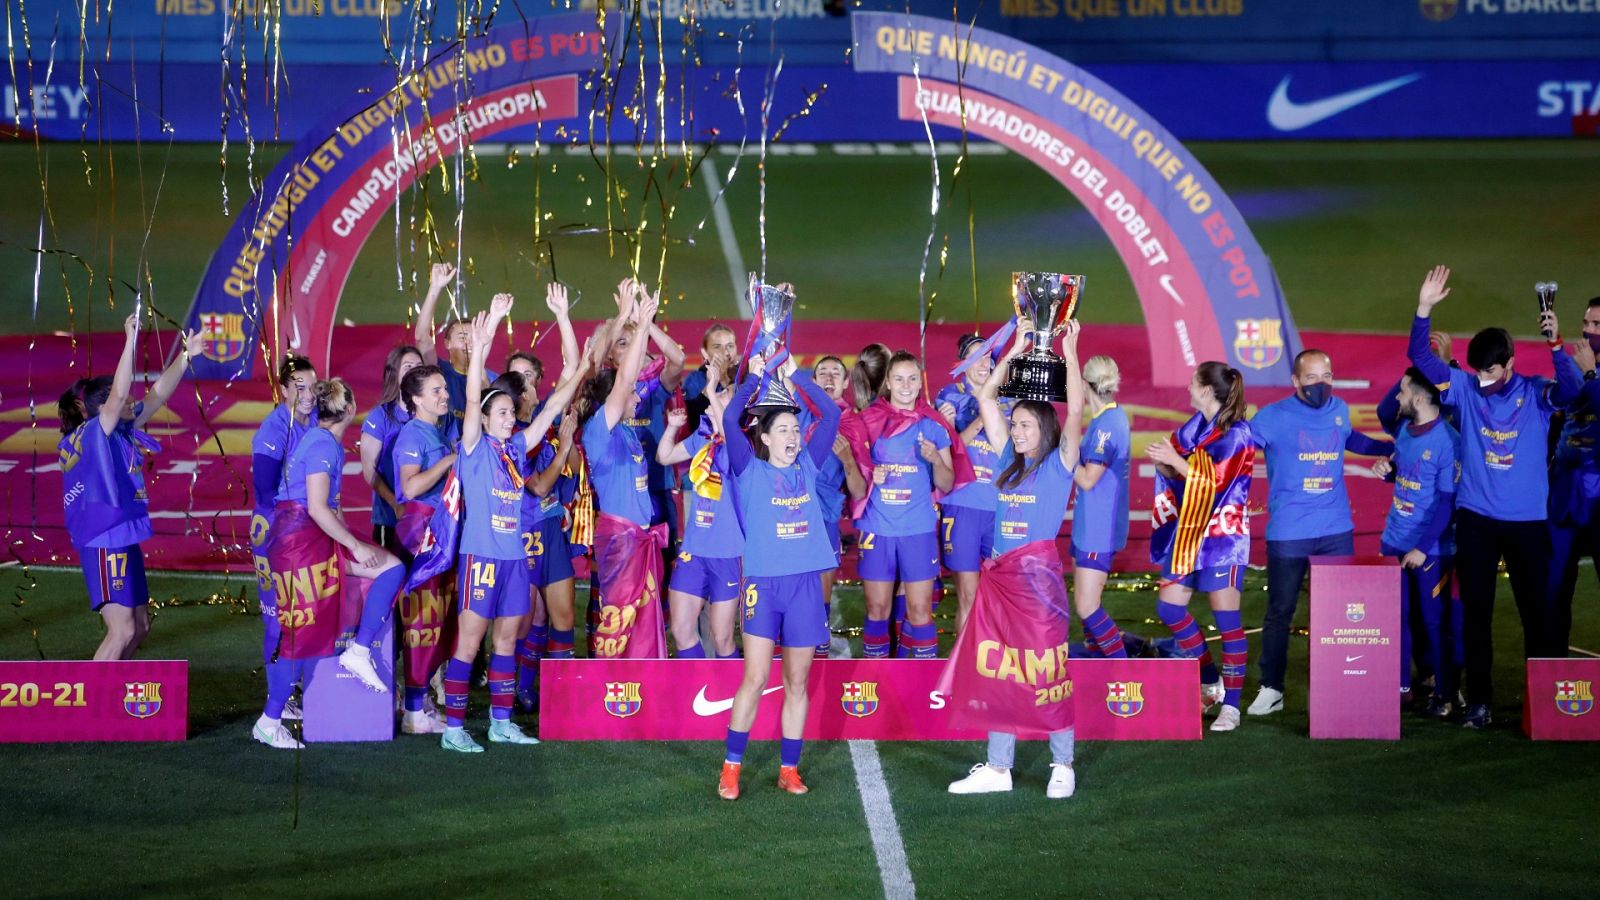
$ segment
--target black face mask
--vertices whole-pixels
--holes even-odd
[[[1318,382],[1301,388],[1301,399],[1308,405],[1314,408],[1320,408],[1326,405],[1332,396],[1332,386],[1326,383]]]
[[[1586,334],[1585,337],[1591,349],[1598,354],[1600,354],[1600,334]]]

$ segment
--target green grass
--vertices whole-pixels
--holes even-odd
[[[1592,279],[1591,238],[1600,227],[1600,149],[1580,142],[1461,141],[1370,143],[1197,143],[1190,147],[1239,205],[1274,264],[1299,325],[1312,329],[1402,331],[1409,323],[1417,285],[1429,266],[1442,261],[1455,267],[1455,292],[1440,313],[1441,327],[1464,332],[1494,321],[1531,334],[1532,282],[1552,278],[1567,285],[1566,309],[1600,291]],[[149,278],[156,307],[176,318],[187,308],[205,263],[232,218],[223,214],[223,184],[235,216],[248,192],[246,155],[236,147],[223,169],[215,146],[74,146],[0,145],[0,265],[13,276],[0,285],[0,332],[117,329],[132,297],[127,286]],[[462,230],[476,302],[493,289],[534,293],[551,269],[591,298],[579,317],[599,315],[608,291],[638,252],[642,269],[653,278],[664,252],[669,319],[690,320],[733,315],[733,295],[703,180],[685,188],[678,160],[663,161],[653,190],[637,158],[615,157],[613,185],[626,191],[608,224],[604,168],[564,151],[541,160],[483,155],[467,188]],[[816,156],[773,156],[767,168],[766,244],[769,278],[797,283],[805,317],[915,319],[923,248],[929,230],[930,168],[925,158],[840,156],[825,148]],[[1068,191],[1026,161],[1010,154],[970,158],[960,179],[952,179],[953,157],[942,158],[944,202],[927,271],[933,317],[964,321],[975,315],[966,228],[972,214],[983,319],[999,319],[1008,305],[1001,287],[1012,270],[1049,266],[1090,276],[1082,317],[1095,322],[1139,322],[1142,317],[1128,279],[1105,237]],[[370,238],[345,291],[340,314],[360,323],[400,321],[416,294],[396,285],[419,265],[423,215],[430,207],[443,244],[454,259],[456,197],[436,172],[424,200],[406,202],[398,232],[391,216]],[[725,194],[739,248],[749,269],[761,260],[757,170],[752,150]],[[42,195],[50,212],[35,320],[33,278]],[[632,226],[644,214],[649,224],[639,244],[592,230]],[[253,165],[259,178],[284,149],[260,148]],[[717,172],[726,180],[734,157],[718,155]]]
[[[191,659],[191,739],[182,744],[0,745],[0,807],[10,866],[8,896],[389,894],[727,896],[872,896],[880,888],[847,745],[813,741],[803,763],[812,794],[792,799],[771,788],[777,747],[760,741],[749,754],[743,799],[730,805],[713,798],[719,746],[707,743],[550,743],[462,757],[442,752],[431,739],[403,736],[388,745],[316,745],[301,754],[269,751],[248,738],[265,687],[259,669],[259,624],[240,605],[207,600],[245,585],[153,574],[152,595],[162,601],[144,657]],[[982,756],[976,743],[878,744],[914,879],[922,896],[1174,895],[1215,888],[1242,895],[1571,896],[1594,882],[1593,802],[1600,787],[1592,744],[1534,744],[1517,732],[1519,632],[1507,588],[1497,620],[1499,723],[1485,734],[1407,717],[1402,742],[1313,742],[1306,737],[1304,638],[1294,638],[1288,711],[1196,743],[1083,743],[1078,750],[1079,795],[1066,803],[1043,798],[1047,754],[1041,742],[1019,747],[1018,790],[1006,796],[954,798],[944,786]],[[84,657],[100,637],[74,573],[36,573],[36,588],[15,568],[0,570],[0,658]],[[1574,644],[1600,648],[1600,591],[1586,575],[1575,604]],[[1154,597],[1141,591],[1111,593],[1107,606],[1125,627],[1149,636],[1164,632],[1148,620]],[[1259,576],[1251,575],[1244,619],[1257,623],[1265,604]],[[860,617],[859,592],[848,591],[846,619]],[[482,727],[483,697],[475,697],[473,728]]]

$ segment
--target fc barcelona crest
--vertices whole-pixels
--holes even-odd
[[[1555,699],[1557,710],[1563,714],[1575,717],[1588,713],[1593,708],[1592,682],[1583,680],[1575,681],[1557,681]]]
[[[627,718],[637,713],[642,707],[639,682],[607,682],[606,686],[604,706],[608,713],[619,718]]]
[[[1258,370],[1270,368],[1281,360],[1285,349],[1281,319],[1272,318],[1268,319],[1244,319],[1236,320],[1237,331],[1233,346],[1234,354],[1240,365]]]
[[[1108,692],[1106,703],[1108,710],[1115,716],[1122,718],[1130,718],[1139,714],[1143,709],[1142,682],[1107,682]]]
[[[124,701],[124,709],[131,716],[141,719],[152,717],[160,711],[162,703],[160,693],[161,683],[147,682],[145,683],[125,683],[126,691]]]
[[[1366,616],[1365,607],[1365,603],[1347,603],[1346,612],[1346,616],[1347,620],[1353,623],[1358,623],[1364,620]]]
[[[845,713],[854,717],[863,718],[876,712],[878,708],[877,682],[844,682],[841,701]]]
[[[238,358],[243,354],[245,348],[244,315],[237,313],[205,313],[200,318],[203,356],[217,362],[228,362]]]

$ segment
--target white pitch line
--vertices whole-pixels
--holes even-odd
[[[1600,658],[1600,653],[1595,652],[1573,646],[1569,646],[1569,652],[1574,652],[1586,656],[1596,658]]]
[[[714,160],[709,156],[703,158],[701,166],[708,195],[713,203],[712,214],[725,260],[728,267],[735,304],[741,318],[748,320],[751,314],[743,299],[748,286],[748,277],[736,239],[727,206],[721,199],[722,185]]]
[[[901,835],[883,774],[881,761],[874,741],[849,740],[849,748],[886,900],[915,899],[916,892],[909,868]]]
[[[1245,629],[1243,633],[1247,636],[1263,632],[1263,628],[1255,628],[1253,629]],[[1206,642],[1215,641],[1220,641],[1223,637],[1219,634],[1205,638]]]

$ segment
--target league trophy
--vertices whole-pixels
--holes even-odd
[[[775,410],[799,411],[799,405],[776,370],[788,357],[787,346],[795,297],[793,293],[762,283],[752,273],[747,298],[752,312],[754,337],[747,350],[747,360],[760,356],[766,364],[763,379],[755,400],[748,408],[750,414],[759,417]]]
[[[1553,282],[1537,282],[1534,288],[1538,299],[1541,316],[1545,313],[1554,311],[1555,298],[1559,283]],[[1549,339],[1554,338],[1552,334],[1545,332],[1545,337]]]
[[[1011,361],[1007,381],[998,394],[1009,398],[1062,403],[1066,401],[1066,362],[1050,349],[1054,339],[1072,316],[1081,296],[1086,277],[1081,275],[1027,272],[1013,274],[1014,304],[1019,327],[1033,331],[1033,348]]]

